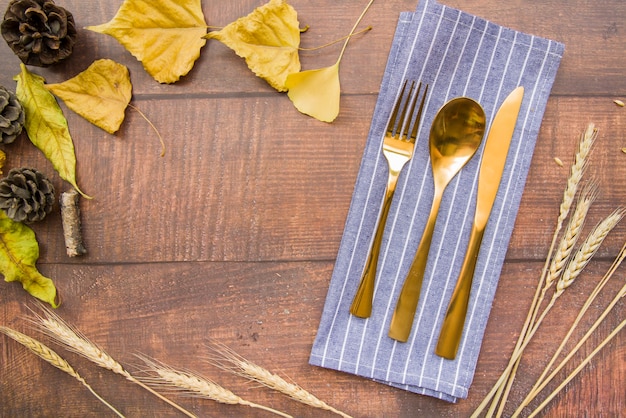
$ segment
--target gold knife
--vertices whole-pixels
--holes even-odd
[[[435,353],[440,356],[451,360],[455,358],[460,342],[464,326],[476,263],[486,225],[491,212],[501,179],[510,145],[524,94],[524,88],[520,86],[513,90],[501,105],[491,126],[486,142],[479,173],[476,207],[475,215],[465,258],[442,325]]]

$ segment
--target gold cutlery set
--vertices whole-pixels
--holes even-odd
[[[486,116],[480,104],[468,97],[459,97],[450,100],[438,111],[431,125],[429,144],[430,158],[435,190],[430,213],[414,258],[398,298],[388,333],[389,337],[401,342],[406,342],[410,334],[419,300],[431,242],[442,196],[447,185],[475,154],[481,143],[486,127]],[[444,318],[435,353],[445,359],[454,359],[460,343],[466,316],[476,263],[483,236],[499,186],[524,93],[523,87],[518,87],[505,99],[492,122],[483,151],[479,174],[475,215],[463,264]],[[383,153],[389,165],[389,175],[382,208],[361,280],[350,309],[350,313],[361,318],[367,318],[371,315],[377,265],[385,224],[398,178],[403,167],[412,157],[417,134],[428,92],[428,86],[422,87],[421,82],[416,91],[414,81],[408,90],[406,80],[396,102],[386,129],[383,145]],[[416,102],[421,95],[419,107]]]

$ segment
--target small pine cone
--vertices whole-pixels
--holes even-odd
[[[0,143],[8,144],[13,142],[21,132],[24,124],[25,118],[24,111],[20,103],[15,94],[11,92],[2,86],[0,86]]]
[[[0,209],[4,210],[8,217],[17,222],[31,223],[44,219],[47,214],[51,212],[55,199],[53,185],[44,174],[34,169],[29,168],[11,169],[6,178],[0,180]]]
[[[44,67],[57,63],[67,58],[71,55],[77,34],[73,15],[65,9],[57,5],[51,0],[11,0],[5,13],[3,22],[0,26],[2,35],[12,50],[25,64]]]

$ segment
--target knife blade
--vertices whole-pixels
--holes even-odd
[[[494,203],[501,180],[524,94],[524,89],[521,85],[510,93],[498,110],[489,131],[485,145],[479,172],[476,209],[468,246],[459,276],[445,315],[435,352],[439,356],[451,360],[456,357],[464,326],[477,258],[486,226]]]

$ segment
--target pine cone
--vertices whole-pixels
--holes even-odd
[[[54,188],[52,184],[45,175],[34,169],[28,168],[22,168],[20,169],[12,169],[4,179],[0,180],[0,209],[4,210],[8,217],[17,222],[31,223],[44,219],[47,214],[51,212],[55,200],[54,193]]]
[[[13,51],[25,64],[44,67],[54,64],[70,56],[72,52],[77,33],[73,17],[69,11],[57,5],[51,0],[12,0],[9,4],[2,23],[0,27],[2,35]]]
[[[21,132],[24,124],[25,118],[24,111],[20,103],[15,94],[11,92],[2,86],[0,86],[0,143],[8,144],[13,142]]]

